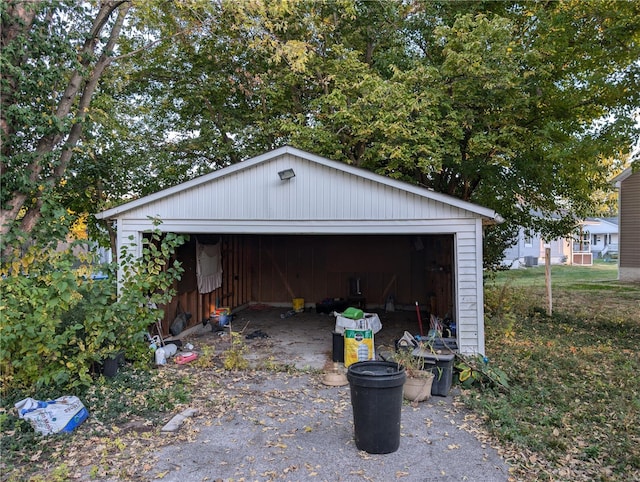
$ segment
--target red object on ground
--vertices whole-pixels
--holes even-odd
[[[197,359],[198,355],[196,353],[192,352],[186,352],[186,353],[179,355],[176,356],[175,360],[177,364],[185,364]]]
[[[424,337],[422,322],[419,306],[418,301],[415,302],[417,315],[419,326],[420,335]]]

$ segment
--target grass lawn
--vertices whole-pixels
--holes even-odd
[[[505,445],[516,468],[514,474],[518,480],[593,481],[617,481],[640,480],[640,285],[618,283],[616,264],[600,262],[590,267],[553,266],[551,275],[553,291],[553,316],[546,316],[545,271],[543,266],[499,273],[496,278],[485,280],[486,349],[490,362],[506,371],[511,380],[509,393],[498,393],[490,390],[465,392],[465,402],[483,415],[492,434]]]

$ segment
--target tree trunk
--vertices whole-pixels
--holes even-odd
[[[42,159],[65,139],[65,147],[61,155],[60,162],[49,182],[54,183],[64,175],[74,148],[82,135],[83,123],[93,95],[104,70],[112,60],[110,56],[118,40],[124,20],[131,6],[130,0],[102,1],[88,37],[78,55],[83,59],[82,65],[88,69],[90,65],[90,59],[95,51],[101,33],[114,11],[119,10],[118,17],[111,30],[108,41],[100,57],[93,68],[87,81],[83,82],[82,74],[77,70],[72,74],[56,110],[56,117],[63,119],[70,113],[78,96],[80,96],[75,122],[66,138],[59,134],[43,137],[38,143],[35,156],[29,167],[31,183],[37,183],[42,172]],[[0,234],[6,234],[9,230],[11,223],[15,221],[30,194],[16,191],[9,202],[10,209],[0,209]],[[31,231],[40,217],[41,200],[42,190],[35,193],[36,202],[29,209],[21,221],[21,228],[27,232]]]

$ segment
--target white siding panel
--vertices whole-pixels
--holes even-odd
[[[331,164],[317,162],[288,153],[216,176],[199,183],[194,183],[147,203],[127,210],[118,220],[119,245],[123,243],[126,236],[149,230],[153,227],[148,215],[159,217],[162,221],[161,230],[181,233],[206,233],[357,234],[454,234],[455,312],[458,328],[458,342],[462,352],[484,352],[484,333],[482,279],[482,222],[478,214],[441,200],[442,196],[433,199],[414,190],[378,181],[366,175],[360,176],[352,170],[342,170]],[[280,181],[277,172],[289,168],[294,169],[296,176],[288,181]]]
[[[458,282],[458,286],[460,290],[461,293],[465,293],[465,290],[470,290],[475,292],[476,288],[476,284],[474,279],[474,281],[460,281]]]
[[[476,255],[475,251],[460,251],[459,254],[459,262],[470,261],[475,261],[475,257]]]
[[[459,208],[429,199],[344,172],[336,170],[288,155],[252,167],[228,176],[224,176],[156,201],[150,209],[163,219],[233,219],[248,222],[252,220],[282,220],[295,221],[324,220],[359,220],[460,219],[473,220],[473,214]],[[276,172],[292,167],[297,176],[288,181],[281,181]],[[129,212],[127,218],[134,218],[149,211],[149,205]]]
[[[478,318],[479,306],[481,299],[482,284],[478,285],[479,276],[477,258],[481,246],[477,246],[477,229],[481,228],[475,221],[472,225],[459,225],[456,237],[456,295],[458,310],[457,314],[458,340],[461,353],[474,353],[483,350],[478,334],[482,325]]]

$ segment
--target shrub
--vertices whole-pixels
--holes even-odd
[[[179,263],[168,264],[176,248],[184,242],[184,237],[171,234],[161,235],[157,228],[143,242],[142,257],[136,258],[124,247],[120,260],[121,274],[119,282],[115,281],[116,266],[107,267],[110,274],[107,280],[93,280],[90,275],[93,264],[90,256],[79,256],[74,253],[74,245],[63,251],[32,246],[21,257],[17,251],[2,266],[0,285],[2,296],[0,303],[0,379],[3,391],[13,388],[44,387],[72,388],[79,385],[86,386],[92,382],[91,369],[94,364],[117,352],[123,352],[131,360],[138,361],[146,358],[147,352],[143,337],[149,326],[164,315],[157,307],[168,302],[173,295],[172,284],[183,273]]]

